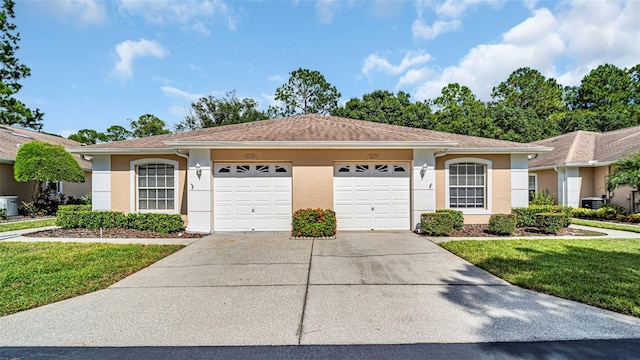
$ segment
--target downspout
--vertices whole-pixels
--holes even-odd
[[[186,153],[181,150],[183,149],[176,149],[176,155],[183,158],[187,159],[188,162],[189,156],[189,152],[187,151]]]

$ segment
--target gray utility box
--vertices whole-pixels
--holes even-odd
[[[18,197],[16,196],[0,196],[0,209],[5,209],[7,214],[7,216],[17,216],[18,214]]]
[[[595,209],[593,210],[598,209],[601,205],[605,203],[605,199],[604,199],[600,197],[589,197],[585,198],[581,198],[581,206],[582,208]]]

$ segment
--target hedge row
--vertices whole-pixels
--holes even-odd
[[[334,211],[329,209],[300,209],[293,214],[292,225],[292,237],[331,237],[335,235],[337,230],[337,226],[336,215]]]
[[[493,234],[500,235],[511,235],[515,231],[516,225],[516,216],[512,214],[495,214],[490,217],[489,224],[489,232]]]
[[[85,228],[89,229],[110,228],[119,228],[143,230],[157,232],[165,234],[180,231],[185,226],[181,216],[176,214],[142,213],[131,213],[126,215],[121,212],[109,211],[90,211],[91,205],[88,206],[89,210],[83,205],[67,205],[60,208],[56,215],[56,225],[65,228]]]
[[[447,209],[439,209],[441,210],[436,210],[436,213],[449,213],[452,217],[453,224],[453,228],[456,230],[460,230],[463,228],[464,224],[464,217],[463,212],[459,210]]]
[[[425,213],[421,214],[421,230],[424,234],[432,236],[449,236],[453,232],[454,226],[454,217],[451,213],[447,212],[438,212],[434,213]]]
[[[537,219],[536,215],[540,213],[557,213],[563,215],[562,219],[564,220],[563,227],[569,226],[572,212],[572,207],[553,205],[532,205],[528,207],[518,207],[512,208],[512,214],[516,215],[516,227],[537,227]]]
[[[624,222],[636,223],[640,223],[640,213],[630,214],[626,215],[623,213],[619,213],[615,208],[609,207],[602,207],[596,210],[592,209],[580,208],[572,210],[572,217],[577,218],[583,219],[606,220],[614,220]]]

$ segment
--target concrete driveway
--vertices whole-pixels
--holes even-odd
[[[626,316],[512,286],[453,255],[426,239],[409,232],[341,233],[336,240],[290,240],[283,234],[211,235],[104,290],[0,318],[0,346],[171,346],[432,343],[461,343],[587,339],[640,338],[640,319]]]

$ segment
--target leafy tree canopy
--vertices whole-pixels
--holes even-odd
[[[224,97],[218,98],[212,96],[202,97],[196,102],[191,102],[191,110],[185,119],[179,123],[175,125],[175,132],[181,132],[205,128],[233,124],[263,120],[268,118],[267,114],[257,109],[259,104],[254,99],[248,98],[239,99],[236,95],[235,91],[228,91]]]
[[[28,181],[77,182],[85,182],[84,173],[80,166],[70,153],[65,150],[63,146],[42,142],[34,141],[23,144],[18,151],[14,166],[14,178],[18,181],[24,182]]]
[[[0,124],[12,125],[15,124],[28,128],[32,128],[38,130],[42,130],[42,119],[44,115],[39,109],[33,111],[14,97],[19,92],[22,87],[19,81],[31,75],[31,69],[25,65],[20,63],[16,56],[16,52],[19,48],[20,35],[16,31],[17,26],[10,21],[15,18],[13,0],[4,0],[0,12],[0,114]]]
[[[283,104],[279,107],[272,107],[269,114],[283,116],[288,116],[313,113],[322,114],[328,114],[338,106],[338,101],[341,96],[336,87],[327,82],[324,76],[319,72],[301,68],[291,72],[288,82],[276,89],[275,96],[275,100],[279,101]]]
[[[362,99],[355,98],[350,99],[343,107],[336,107],[331,113],[332,115],[356,119],[366,120],[383,123],[421,128],[430,128],[432,115],[430,106],[425,102],[418,102],[414,103],[410,101],[410,96],[407,92],[400,91],[396,94],[383,90],[377,90],[371,93],[363,95]]]
[[[151,114],[145,114],[140,116],[138,120],[134,120],[130,119],[130,123],[132,131],[132,136],[135,138],[141,138],[155,135],[168,134],[172,132],[166,128],[166,123],[162,120],[156,116]]]
[[[613,164],[614,169],[607,181],[607,190],[612,191],[619,187],[626,186],[636,187],[640,188],[640,152],[639,152],[629,156],[629,157],[619,160]]]
[[[91,129],[83,129],[69,136],[68,138],[86,145],[91,145],[103,142],[110,142],[124,140],[131,138],[132,134],[130,131],[121,126],[117,125],[113,125],[108,128],[105,133],[101,132]]]

